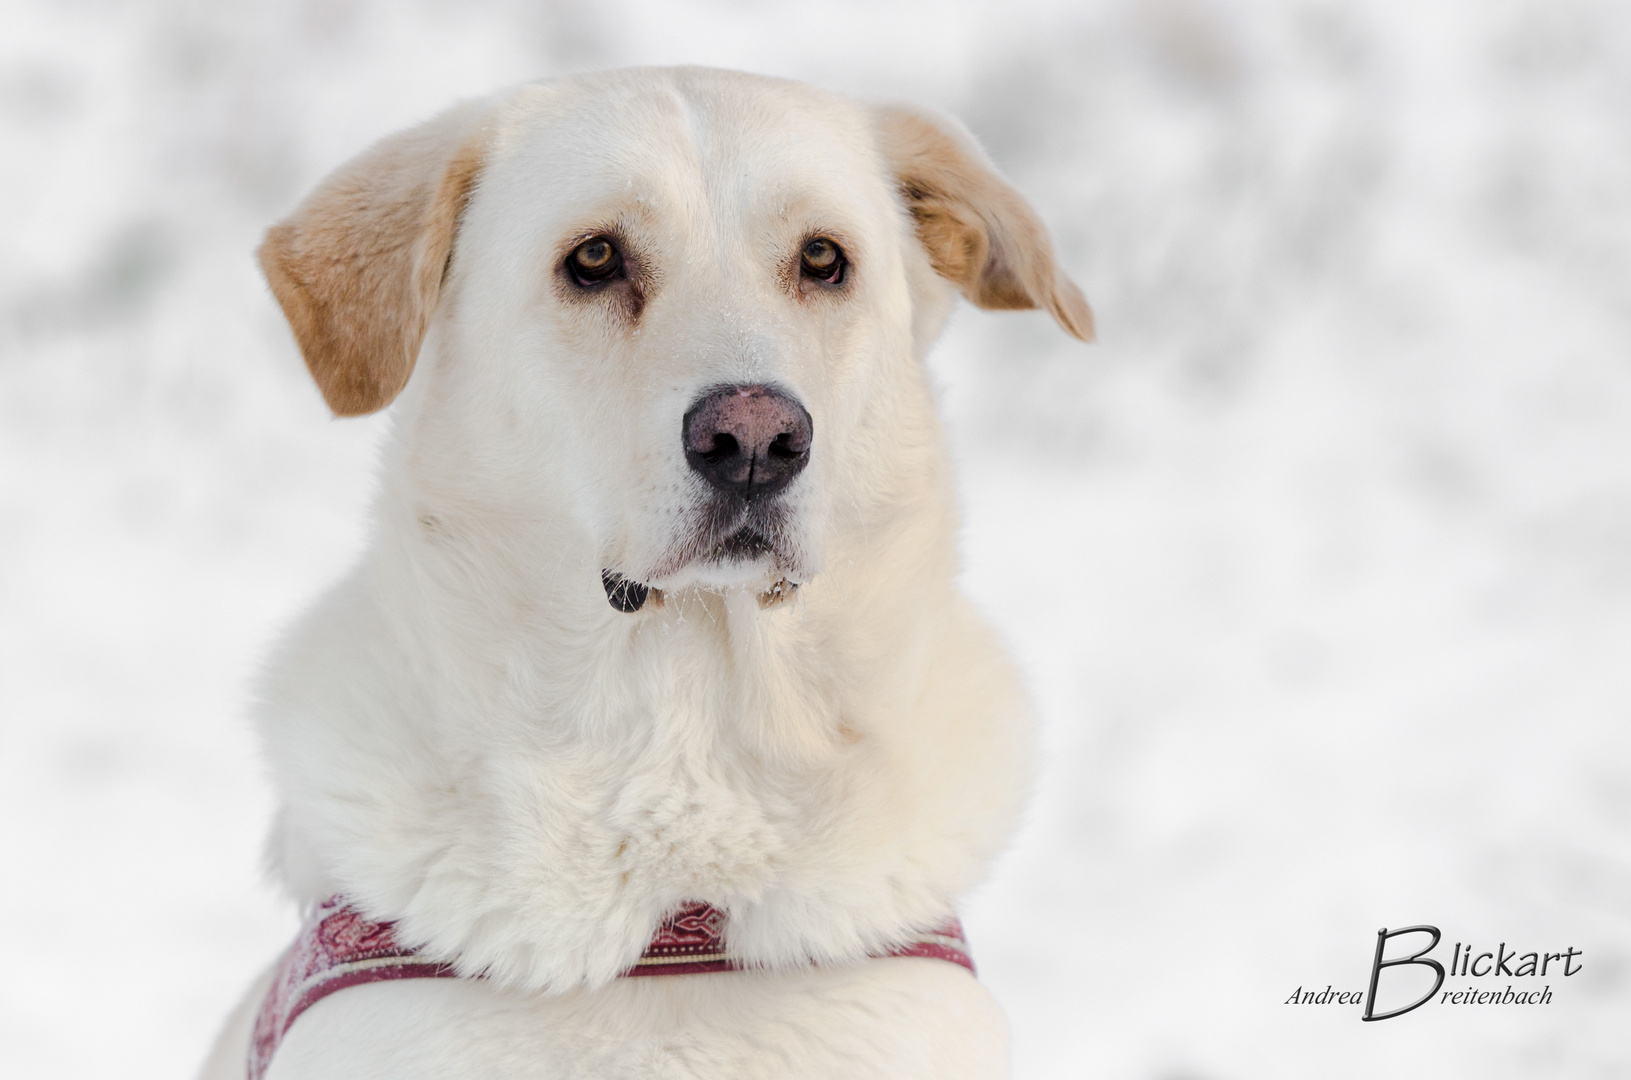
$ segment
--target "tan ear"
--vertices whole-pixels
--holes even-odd
[[[890,106],[876,110],[881,150],[894,170],[898,187],[915,221],[918,235],[937,274],[956,284],[972,303],[987,309],[1047,309],[1064,330],[1085,342],[1094,340],[1094,317],[1081,291],[1057,268],[1047,231],[1021,195],[1003,180],[973,141],[952,123],[906,107]]]
[[[456,108],[424,124],[381,141],[331,174],[286,220],[271,228],[257,253],[261,267],[293,331],[311,374],[333,412],[343,417],[374,412],[389,404],[406,384],[438,300],[460,217],[481,169],[486,143],[482,122],[488,108],[476,102]]]

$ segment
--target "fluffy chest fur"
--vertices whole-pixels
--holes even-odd
[[[545,990],[604,983],[633,961],[664,913],[684,900],[705,899],[730,913],[730,946],[749,962],[784,965],[862,957],[905,927],[930,925],[948,914],[953,896],[972,883],[1011,825],[1029,768],[1030,738],[1021,696],[1002,653],[954,594],[892,635],[834,636],[865,601],[812,582],[776,611],[762,611],[751,593],[722,602],[676,597],[640,620],[610,619],[599,636],[537,644],[537,629],[476,632],[432,603],[416,615],[384,612],[380,586],[365,573],[341,588],[292,642],[269,692],[279,725],[268,739],[287,798],[278,837],[278,860],[309,901],[340,891],[401,920],[406,934],[469,970]],[[418,655],[379,647],[380,638],[419,642]],[[436,593],[390,584],[384,595]]]

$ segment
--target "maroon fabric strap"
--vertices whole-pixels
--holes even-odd
[[[387,980],[459,977],[449,965],[426,961],[394,940],[392,923],[371,922],[338,896],[324,902],[282,959],[259,1010],[249,1047],[248,1080],[262,1080],[281,1040],[299,1016],[322,998],[353,985]],[[663,921],[643,954],[622,977],[707,973],[743,970],[726,952],[724,937],[726,914],[708,903],[694,902],[683,905]],[[959,921],[955,917],[931,932],[914,934],[875,957],[921,957],[947,961],[976,971]]]

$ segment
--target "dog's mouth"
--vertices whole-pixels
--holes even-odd
[[[704,504],[694,517],[690,528],[639,581],[611,568],[601,572],[610,605],[625,613],[640,610],[654,594],[660,603],[664,589],[697,585],[703,588],[756,586],[777,601],[790,595],[802,578],[802,559],[789,524],[790,512],[778,501],[753,502],[721,499]]]
[[[778,554],[778,548],[771,538],[750,527],[744,527],[718,543],[703,561],[718,564],[731,562],[756,560],[765,556]]]
[[[709,571],[724,571],[727,576],[736,576],[734,572],[747,571],[755,564],[762,564],[765,570],[788,571],[797,564],[797,553],[791,534],[788,508],[779,500],[747,500],[728,498],[715,498],[701,504],[689,527],[654,571],[653,580],[670,578],[688,569],[710,576]]]

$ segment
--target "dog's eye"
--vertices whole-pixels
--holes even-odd
[[[806,276],[830,284],[841,283],[847,261],[841,248],[832,240],[821,236],[807,242],[801,253],[801,271]]]
[[[579,285],[586,286],[598,284],[621,276],[623,269],[623,259],[616,245],[609,238],[597,236],[585,241],[574,248],[567,259],[567,268]]]

